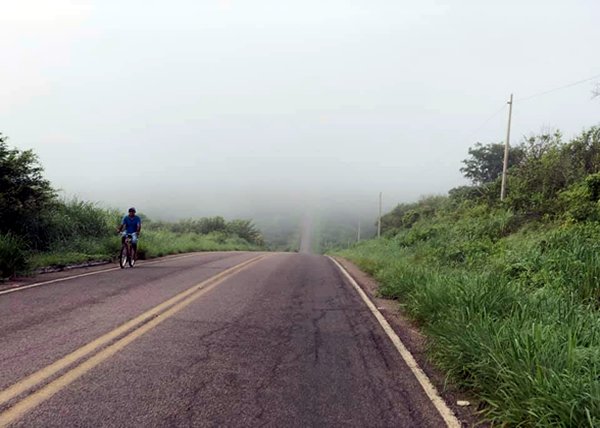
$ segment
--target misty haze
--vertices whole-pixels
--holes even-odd
[[[600,35],[593,2],[461,2],[459,7],[440,1],[406,2],[298,2],[180,1],[169,5],[153,2],[25,2],[3,6],[0,44],[3,56],[0,116],[3,131],[17,147],[36,151],[49,179],[64,194],[122,209],[132,205],[153,218],[174,219],[197,216],[256,217],[284,215],[313,206],[345,212],[373,226],[377,218],[378,192],[384,192],[384,210],[426,195],[446,193],[450,188],[467,183],[458,170],[474,142],[502,142],[505,134],[506,111],[484,124],[487,118],[506,103],[511,92],[524,97],[599,72],[588,60]],[[591,83],[514,106],[513,141],[548,127],[558,127],[568,136],[597,121],[600,103],[590,101]],[[545,23],[531,32],[532,20]]]

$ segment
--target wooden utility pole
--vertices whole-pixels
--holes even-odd
[[[508,102],[509,106],[508,122],[505,146],[503,169],[502,175],[501,190],[500,200],[503,201],[505,197],[506,193],[506,178],[508,165],[509,153],[509,146],[511,123],[512,112],[513,100],[513,94],[511,94]]]
[[[361,224],[360,220],[358,220],[357,237],[357,242],[360,242],[361,236]]]

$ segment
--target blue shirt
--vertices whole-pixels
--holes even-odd
[[[137,215],[132,218],[128,215],[126,215],[123,219],[122,224],[124,224],[126,228],[126,233],[133,233],[137,232],[137,226],[142,224],[141,223],[141,219]]]

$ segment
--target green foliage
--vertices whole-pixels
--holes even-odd
[[[564,218],[568,221],[582,222],[587,220],[600,221],[600,213],[598,203],[600,196],[600,173],[587,176],[584,180],[577,182],[559,193],[557,199],[557,208],[561,211]]]
[[[83,252],[67,251],[69,250],[50,252],[36,253],[32,255],[29,260],[29,263],[32,269],[49,268],[55,268],[60,269],[68,266],[81,265],[91,262],[96,262],[111,261],[113,256],[102,253],[96,253],[92,251],[86,251],[84,248]]]
[[[461,186],[451,189],[450,189],[448,193],[451,201],[458,204],[463,203],[469,201],[476,201],[480,199],[484,196],[484,192],[482,186]]]
[[[238,236],[240,238],[257,245],[264,245],[264,241],[261,233],[257,228],[252,222],[251,220],[245,220],[237,219],[229,222],[226,229],[228,233]]]
[[[0,233],[0,279],[11,277],[17,272],[25,270],[28,266],[26,255],[25,245],[21,239],[9,233]]]
[[[43,169],[39,164],[37,158],[32,151],[21,151],[9,148],[6,142],[7,138],[0,134],[0,233],[10,232],[23,237],[28,242],[35,245],[40,228],[43,223],[43,216],[51,207],[55,199],[55,193],[50,184],[42,175]]]
[[[584,131],[573,139],[564,149],[565,156],[570,159],[571,167],[577,177],[582,177],[588,174],[594,174],[600,172],[600,125]]]
[[[479,205],[465,206],[442,205],[428,220],[420,220],[392,237],[364,242],[340,253],[379,279],[381,295],[399,300],[430,337],[430,356],[456,383],[476,393],[486,404],[485,413],[490,421],[511,426],[597,426],[600,422],[600,233],[600,225],[595,223],[573,224],[552,223],[533,227],[512,211]]]
[[[501,176],[503,168],[505,145],[501,143],[495,143],[483,145],[482,143],[476,143],[473,147],[469,149],[469,158],[462,162],[466,165],[459,170],[476,185],[481,185],[492,182]],[[508,166],[509,168],[520,163],[524,155],[522,147],[511,147],[509,151]]]
[[[214,217],[209,217],[197,219],[184,219],[173,223],[163,222],[151,223],[150,228],[166,229],[176,233],[189,233],[206,234],[218,231],[225,231],[227,227],[226,221],[223,217],[218,216]]]
[[[0,278],[22,273],[29,269],[50,266],[59,267],[96,260],[110,260],[116,255],[120,247],[120,242],[114,231],[123,217],[118,211],[104,209],[93,203],[76,200],[66,201],[59,200],[49,183],[42,175],[43,170],[32,151],[22,151],[8,148],[5,137],[0,134]],[[176,223],[154,222],[140,214],[144,220],[143,238],[140,245],[140,255],[148,257],[187,251],[259,249],[265,244],[261,234],[251,220],[235,220],[228,222],[221,217],[182,220]]]
[[[589,197],[590,201],[597,202],[600,200],[600,173],[589,174],[585,179],[585,184],[589,192]]]
[[[511,159],[508,173],[506,205],[518,213],[534,218],[550,217],[555,218],[564,218],[570,221],[596,220],[599,216],[594,202],[598,201],[600,193],[600,178],[594,175],[600,171],[600,127],[594,127],[583,132],[567,143],[563,142],[560,132],[545,133],[528,137],[519,145],[511,149]],[[452,201],[458,204],[468,201],[478,203],[484,203],[490,206],[499,206],[500,181],[499,176],[503,163],[500,154],[500,145],[496,144],[483,145],[479,143],[469,150],[470,158],[463,161],[466,166],[461,170],[466,177],[472,180],[475,185],[452,189],[449,193]]]
[[[555,206],[555,200],[559,192],[570,184],[573,180],[569,163],[570,159],[566,157],[562,148],[561,136],[559,132],[552,134],[544,134],[532,137],[526,140],[523,146],[525,154],[524,159],[519,166],[512,171],[508,187],[509,190],[507,200],[510,206],[519,211],[535,215],[552,214],[556,213]]]
[[[264,245],[264,240],[261,233],[251,220],[235,219],[228,222],[222,217],[217,216],[215,217],[208,217],[196,219],[184,219],[177,222],[166,222],[162,221],[156,222],[145,222],[144,230],[163,231],[169,231],[178,234],[196,234],[203,235],[219,233],[226,235],[234,235],[254,245],[260,246]]]
[[[444,206],[448,201],[446,197],[440,196],[429,196],[421,198],[417,203],[403,203],[399,204],[389,213],[382,216],[382,233],[394,234],[400,230],[409,228],[418,221],[428,219],[435,215],[436,211]]]
[[[219,232],[214,232],[204,235],[193,233],[175,233],[164,229],[158,230],[143,231],[138,246],[138,258],[145,259],[180,253],[202,251],[252,251],[262,249],[239,237]],[[109,261],[115,259],[120,248],[120,240],[118,236],[113,236],[100,239],[80,239],[73,245],[46,252],[35,253],[30,256],[30,264],[32,268],[54,267],[61,268],[70,265],[96,261]]]
[[[53,249],[77,249],[79,241],[96,240],[110,236],[114,231],[122,216],[115,210],[104,209],[93,203],[80,201],[74,199],[70,201],[60,201],[56,202],[52,211],[45,214],[44,219],[44,229],[40,232],[46,243],[46,248]]]
[[[458,384],[476,393],[486,405],[483,412],[491,422],[511,426],[600,426],[600,219],[600,130],[593,128],[565,144],[558,133],[535,136],[522,143],[522,159],[510,169],[507,202],[499,204],[499,180],[452,190],[447,198],[399,205],[384,217],[385,238],[362,243],[339,253],[352,260],[380,281],[380,295],[399,300],[430,337],[430,356]]]
[[[165,255],[199,251],[230,251],[237,250],[250,251],[260,249],[260,248],[239,237],[220,232],[211,232],[210,234],[184,233],[176,233],[166,230],[153,230],[144,232],[142,237],[139,242],[139,255],[141,259],[160,257]]]
[[[142,259],[186,252],[200,251],[255,250],[262,248],[263,243],[261,234],[249,220],[235,220],[227,223],[222,217],[187,219],[174,223],[160,221],[155,222],[145,217],[138,248],[138,257]],[[116,256],[120,248],[120,240],[113,232],[123,216],[117,211],[98,208],[93,204],[73,201],[62,206],[62,210],[57,212],[55,220],[57,237],[50,253],[35,254],[32,261],[34,267],[51,266],[61,267],[71,263],[80,263],[92,260],[110,260]]]

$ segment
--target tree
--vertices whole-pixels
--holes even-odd
[[[571,160],[573,172],[577,175],[577,180],[588,174],[594,174],[600,171],[600,126],[596,126],[584,131],[573,139],[563,148],[564,156]]]
[[[50,207],[56,200],[56,195],[48,180],[43,177],[43,169],[39,163],[37,157],[31,150],[21,151],[9,148],[7,144],[7,137],[0,134],[0,232],[6,233],[11,232],[23,237],[30,241],[36,238],[40,228],[40,221],[42,213]]]
[[[261,233],[255,225],[249,220],[236,219],[227,223],[227,232],[235,234],[239,237],[249,242],[258,245],[264,245],[264,241]]]
[[[556,198],[558,192],[567,187],[574,179],[573,159],[566,154],[560,131],[554,131],[532,136],[524,140],[521,146],[524,152],[523,159],[519,165],[509,177],[509,187],[508,202],[511,207],[519,211],[535,215],[552,214],[557,209]]]
[[[465,166],[460,169],[464,176],[470,179],[476,185],[481,185],[495,181],[502,173],[503,169],[505,145],[502,143],[492,143],[484,145],[479,142],[469,149],[470,158],[463,160]],[[509,150],[508,166],[510,167],[519,163],[523,158],[523,149],[520,147],[511,147]]]

